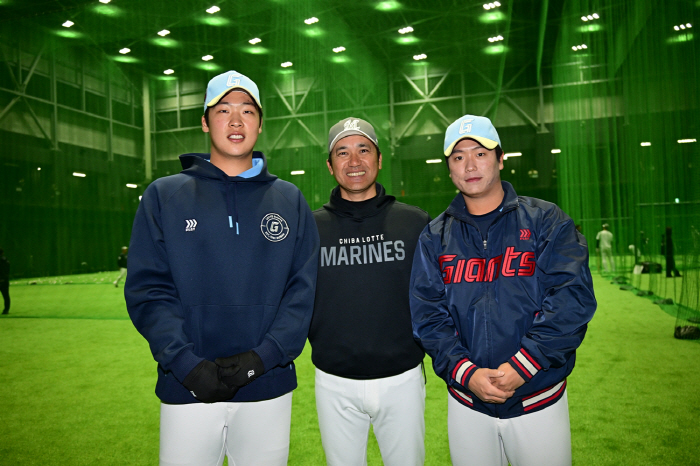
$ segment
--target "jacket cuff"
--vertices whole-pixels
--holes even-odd
[[[451,374],[452,380],[461,386],[463,389],[468,390],[469,381],[478,367],[472,362],[468,358],[464,358],[457,363]]]
[[[189,373],[204,359],[187,350],[183,350],[173,361],[171,365],[171,370],[176,379],[181,383],[182,383]]]
[[[276,343],[268,338],[264,338],[262,344],[257,347],[252,349],[262,360],[265,372],[279,365],[282,360],[283,355]]]
[[[524,348],[521,348],[508,362],[525,381],[528,382],[541,370],[541,366],[537,362]]]

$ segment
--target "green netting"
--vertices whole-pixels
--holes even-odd
[[[505,2],[501,11],[487,14],[480,4],[365,1],[333,5],[321,0],[262,0],[239,9],[233,0],[220,1],[221,14],[207,15],[204,2],[122,0],[105,6],[96,1],[49,1],[41,11],[19,2],[0,2],[17,14],[0,27],[0,134],[3,151],[0,181],[0,244],[12,262],[14,278],[115,270],[119,248],[128,243],[138,196],[154,178],[180,172],[179,153],[209,151],[208,136],[201,131],[202,98],[208,78],[233,68],[253,78],[261,88],[265,118],[258,148],[267,154],[271,172],[298,185],[313,209],[325,203],[334,182],[325,165],[327,132],[332,124],[352,114],[374,123],[384,159],[379,181],[400,199],[438,215],[456,193],[443,163],[426,164],[426,159],[441,158],[441,139],[449,122],[468,112],[493,117],[507,151],[522,151],[524,156],[508,159],[501,177],[513,183],[519,193],[556,202],[581,225],[591,247],[592,269],[599,268],[594,246],[596,234],[606,222],[615,236],[616,276],[656,299],[672,299],[679,309],[698,310],[698,232],[700,225],[699,144],[677,142],[700,133],[696,26],[675,31],[673,25],[693,25],[699,6],[696,0],[672,0],[664,2],[557,0],[546,2]],[[672,230],[675,265],[682,277],[666,278],[666,258],[661,239],[668,226]],[[505,35],[503,54],[485,53],[486,37]],[[410,55],[425,48],[430,60],[413,63]],[[418,29],[414,35],[400,36],[396,30],[411,23]],[[634,266],[645,263],[651,273],[633,274]],[[66,18],[76,21],[73,29],[59,27]],[[154,33],[163,27],[173,32],[163,38]],[[315,16],[322,20],[307,26],[302,19]],[[88,173],[84,179],[72,176],[73,171]],[[206,53],[215,56],[210,62],[199,59]],[[122,46],[132,49],[128,55],[117,52]],[[599,17],[585,22],[580,17],[595,14]],[[331,52],[341,44],[347,52]]]
[[[675,301],[697,311],[698,292],[696,231],[700,225],[700,185],[698,181],[698,144],[679,141],[693,138],[700,126],[698,108],[698,77],[700,64],[693,26],[697,9],[691,1],[648,2],[622,1],[610,6],[604,2],[573,0],[565,4],[553,69],[554,91],[555,138],[562,151],[558,156],[559,200],[563,208],[581,225],[590,245],[595,245],[595,237],[603,223],[610,223],[613,234],[618,275],[626,276],[637,290]],[[667,269],[665,245],[662,238],[669,226],[672,230],[675,264],[683,278]],[[584,21],[580,19],[595,12],[601,19]],[[643,273],[633,274],[634,264],[643,264]],[[594,268],[601,268],[599,257],[591,261]]]

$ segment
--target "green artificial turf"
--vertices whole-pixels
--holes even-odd
[[[154,394],[155,366],[146,343],[129,322],[121,289],[110,285],[117,273],[112,273],[12,282],[12,314],[0,317],[0,418],[0,465],[36,464],[69,465],[96,464],[157,465],[159,403]],[[700,377],[697,372],[700,349],[698,342],[673,339],[674,318],[649,301],[596,276],[595,288],[600,306],[578,355],[578,362],[568,384],[571,419],[574,465],[673,465],[698,464]],[[290,465],[325,465],[316,416],[309,345],[297,361],[299,388],[294,392]],[[434,375],[427,358],[426,465],[450,464],[446,428],[446,391],[443,382]],[[377,443],[370,434],[368,465],[382,465]]]

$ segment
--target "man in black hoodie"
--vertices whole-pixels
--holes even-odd
[[[323,446],[328,465],[365,465],[368,431],[372,423],[384,465],[422,465],[425,457],[424,436],[425,383],[421,369],[424,353],[413,339],[408,298],[408,289],[413,255],[420,232],[430,220],[429,215],[420,209],[395,201],[376,180],[382,161],[375,132],[369,122],[356,118],[346,118],[330,128],[327,167],[338,183],[328,203],[313,213],[319,230],[321,241],[316,297],[309,338],[312,348],[312,360],[316,367],[316,401]]]

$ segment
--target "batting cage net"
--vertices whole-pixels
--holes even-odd
[[[29,2],[1,2],[0,135],[2,146],[0,181],[0,244],[12,264],[11,277],[17,279],[72,275],[110,271],[116,279],[120,248],[127,245],[140,195],[152,180],[180,172],[179,154],[209,151],[209,136],[201,130],[205,84],[215,75],[234,69],[254,79],[261,91],[264,127],[255,148],[266,154],[270,172],[299,186],[313,210],[326,203],[335,182],[326,165],[329,128],[350,115],[373,123],[383,156],[379,182],[401,201],[417,205],[436,217],[457,194],[442,155],[445,128],[462,114],[488,115],[498,129],[506,155],[501,178],[512,183],[519,193],[558,203],[579,225],[590,246],[592,270],[659,302],[678,317],[677,328],[697,327],[699,304],[700,161],[698,157],[700,121],[697,1],[580,0],[514,1],[493,8],[480,2],[371,1],[350,2],[262,0],[240,8],[231,0],[211,4],[190,0],[118,1],[45,1],[40,11]],[[604,223],[613,236],[610,251],[596,243]],[[113,283],[100,275],[94,283]]]
[[[578,14],[583,11],[598,11],[599,2],[577,0],[566,2],[564,16],[579,19],[563,23],[558,40],[554,70],[554,112],[556,145],[562,150],[557,156],[558,186],[561,206],[580,224],[591,248],[591,266],[622,284],[627,283],[640,295],[649,295],[660,304],[675,303],[679,327],[698,324],[698,262],[697,231],[700,224],[700,185],[694,175],[698,168],[698,146],[695,139],[700,123],[697,79],[700,69],[696,34],[692,26],[696,9],[692,2],[650,2],[620,1],[603,9],[606,22]],[[612,248],[615,267],[606,263],[604,251],[595,248],[604,223],[613,234]]]

